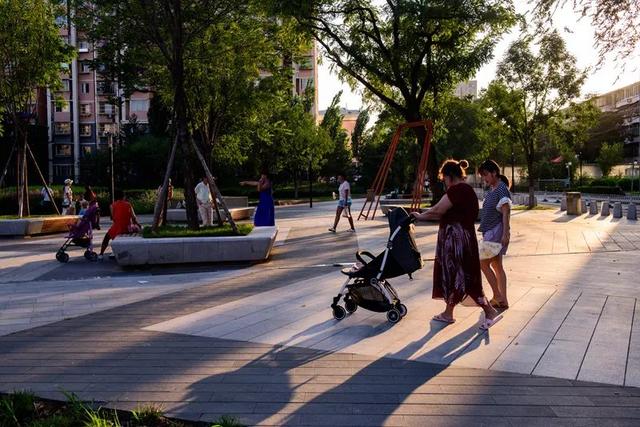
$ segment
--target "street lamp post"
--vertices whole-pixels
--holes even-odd
[[[582,162],[582,152],[580,151],[577,155],[576,153],[576,157],[579,163],[579,185],[581,186],[583,185],[583,181]]]
[[[634,160],[632,166],[631,188],[631,191],[633,191],[633,184],[635,177],[635,169],[637,165],[638,167],[638,160]],[[639,175],[638,184],[638,189],[640,192],[640,169],[639,172],[638,177]]]
[[[572,179],[571,178],[571,168],[572,164],[571,162],[567,162],[566,164],[568,177],[569,187],[571,187],[571,183]]]
[[[111,194],[112,204],[115,200],[115,189],[114,166],[114,153],[113,140],[113,136],[112,132],[108,132],[108,145],[110,153],[110,160],[111,182]]]

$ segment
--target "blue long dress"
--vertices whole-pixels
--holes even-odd
[[[259,202],[255,212],[254,221],[254,226],[275,226],[275,214],[274,203],[271,186],[269,184],[269,188],[264,189],[259,192]]]

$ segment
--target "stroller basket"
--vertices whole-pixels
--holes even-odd
[[[350,294],[356,304],[368,310],[376,312],[384,312],[388,310],[389,305],[385,294],[376,286],[369,284],[364,280],[360,279],[353,284],[350,290]],[[385,289],[393,298],[398,299],[397,294],[393,288],[386,282],[384,282]]]

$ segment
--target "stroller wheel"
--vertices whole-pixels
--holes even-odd
[[[345,308],[347,313],[350,314],[354,313],[357,310],[358,306],[355,301],[351,298],[346,298],[345,301]]]
[[[345,318],[346,316],[346,312],[344,308],[338,305],[337,304],[334,308],[333,306],[333,317],[337,320],[341,320]]]
[[[59,250],[56,254],[56,258],[59,262],[63,263],[67,263],[69,260],[69,255],[65,252],[61,250]]]
[[[387,312],[387,320],[392,323],[397,323],[401,319],[401,315],[398,309],[394,308],[393,308]]]
[[[407,307],[404,304],[400,303],[396,307],[399,312],[401,317],[405,317],[408,311]]]

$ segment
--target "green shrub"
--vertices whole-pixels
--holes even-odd
[[[238,420],[233,417],[226,416],[222,416],[220,419],[213,423],[211,427],[243,427],[245,426],[238,421]]]
[[[36,417],[35,397],[32,393],[23,391],[18,391],[0,398],[0,426],[5,427],[20,427],[27,424]]]
[[[587,194],[599,194],[620,195],[625,195],[624,191],[619,187],[605,186],[597,186],[586,186],[578,187],[574,190]]]
[[[206,227],[202,227],[197,230],[191,230],[184,226],[175,226],[169,225],[160,227],[156,233],[153,232],[150,226],[145,226],[142,233],[144,238],[181,237],[199,237],[234,236],[234,234],[229,224],[226,224],[221,227],[216,226]],[[237,224],[239,235],[248,235],[253,229],[253,224]]]
[[[78,425],[78,423],[68,416],[64,415],[53,415],[46,418],[33,421],[27,427],[74,427]]]
[[[130,423],[132,427],[141,427],[159,425],[163,417],[163,412],[161,408],[154,406],[145,406],[134,410],[131,413],[131,423]]]

